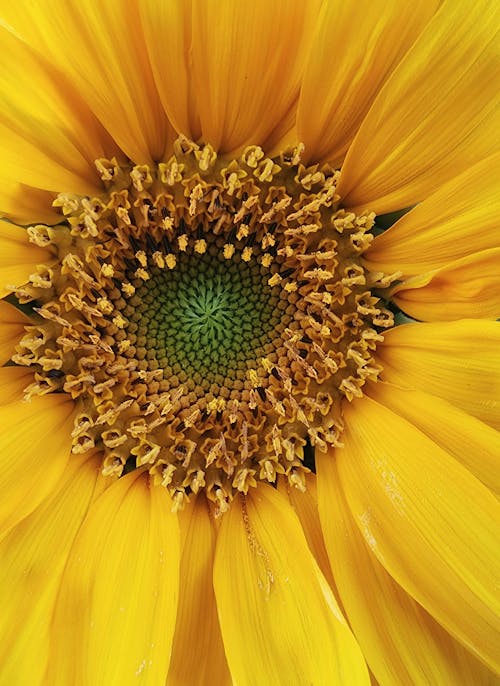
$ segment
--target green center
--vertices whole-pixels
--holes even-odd
[[[273,341],[277,338],[289,319],[286,312],[289,302],[281,297],[281,288],[268,286],[269,271],[254,260],[247,264],[236,257],[228,261],[218,254],[195,254],[179,253],[174,270],[155,268],[150,271],[151,278],[145,282],[137,282],[134,312],[126,312],[129,322],[129,331],[134,333],[140,357],[148,361],[150,369],[160,368],[183,383],[189,382],[206,390],[213,384],[231,386],[245,378],[247,370],[256,366],[259,358],[267,355],[274,350]]]

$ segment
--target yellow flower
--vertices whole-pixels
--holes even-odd
[[[491,685],[499,668],[498,540],[500,434],[500,244],[497,191],[500,173],[499,66],[500,7],[497,1],[291,0],[140,0],[20,0],[2,7],[1,40],[0,277],[0,453],[2,497],[0,508],[0,684],[38,686],[325,685]]]

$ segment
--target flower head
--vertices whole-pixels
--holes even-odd
[[[0,409],[5,501],[0,508],[5,683],[56,684],[346,684],[487,684],[499,667],[495,524],[498,520],[499,386],[500,247],[494,193],[500,167],[498,105],[498,9],[495,2],[308,2],[107,2],[58,0],[54,7],[26,0],[2,11],[3,78],[0,255]]]

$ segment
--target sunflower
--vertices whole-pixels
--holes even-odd
[[[498,229],[500,158],[498,2],[486,0],[233,1],[23,0],[2,6],[0,221],[0,441],[1,685],[248,685],[492,685],[499,670],[498,551],[500,420],[500,238]]]

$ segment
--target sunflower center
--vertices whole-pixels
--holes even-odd
[[[171,271],[154,267],[147,282],[139,283],[133,299],[122,312],[129,323],[126,328],[128,340],[136,347],[136,356],[147,361],[149,370],[162,369],[171,387],[176,381],[184,384],[200,396],[209,391],[219,393],[222,387],[233,389],[237,380],[244,381],[249,365],[255,366],[271,347],[277,326],[289,319],[283,311],[289,303],[279,297],[281,288],[268,286],[269,273],[258,261],[247,262],[225,259],[211,239],[208,250],[203,255],[183,253],[179,256],[175,270]]]
[[[169,490],[178,508],[190,494],[203,488],[219,512],[224,512],[235,492],[246,492],[260,480],[275,482],[280,473],[299,489],[305,487],[304,445],[320,450],[340,444],[342,429],[341,401],[361,395],[366,379],[376,379],[380,370],[372,358],[382,328],[392,324],[392,315],[381,306],[372,289],[389,285],[382,279],[376,283],[364,270],[359,257],[371,240],[372,214],[355,215],[339,208],[335,189],[339,173],[327,166],[303,167],[298,148],[269,160],[258,147],[247,148],[238,160],[219,159],[213,150],[179,138],[171,160],[156,167],[119,165],[115,160],[97,160],[104,191],[95,199],[61,193],[56,202],[66,219],[65,226],[29,228],[33,242],[53,248],[56,264],[40,269],[16,295],[21,303],[35,302],[37,322],[27,330],[12,360],[17,363],[36,367],[35,380],[26,393],[68,392],[79,406],[73,433],[73,451],[100,450],[104,473],[119,476],[126,470],[143,465]]]

